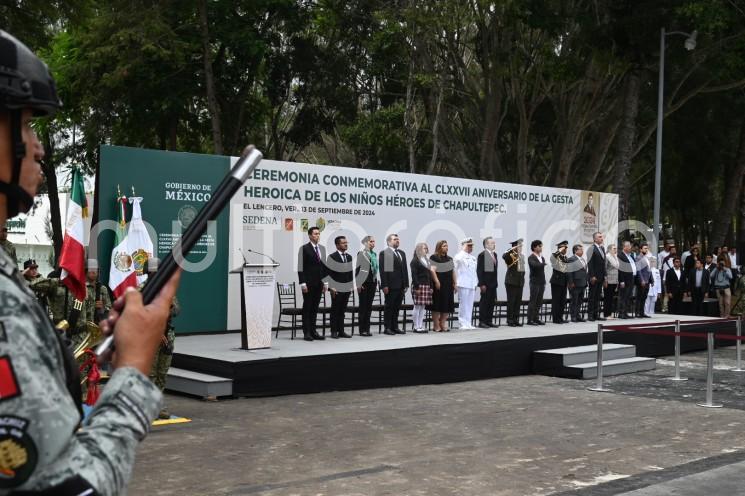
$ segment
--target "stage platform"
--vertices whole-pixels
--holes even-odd
[[[291,340],[287,332],[273,339],[271,349],[247,351],[239,349],[240,337],[239,333],[180,336],[176,340],[172,372],[169,376],[169,387],[182,391],[184,382],[202,383],[203,389],[195,393],[201,396],[261,396],[441,383],[532,374],[532,353],[537,350],[596,344],[598,321],[541,326],[503,327],[489,329],[455,330],[445,333],[416,334],[410,331],[403,335],[390,336],[376,333],[371,337],[355,336],[351,339],[331,339],[309,342],[299,339]],[[606,331],[605,342],[636,345],[638,355],[654,357],[673,354],[673,339],[669,337]],[[683,322],[704,319],[696,316],[673,316],[665,314],[650,319],[608,320],[603,324],[660,323],[678,319]],[[684,337],[681,344],[684,351],[705,349],[705,340]],[[209,384],[221,385],[210,391]]]

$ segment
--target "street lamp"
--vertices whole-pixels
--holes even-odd
[[[698,32],[695,30],[691,33],[676,31],[666,33],[665,28],[661,28],[660,43],[660,62],[658,92],[657,127],[656,146],[655,180],[653,224],[654,238],[654,253],[657,254],[659,246],[660,215],[661,173],[663,118],[664,88],[665,41],[666,36],[671,35],[681,35],[686,37],[684,44],[686,50],[691,51],[696,48]]]

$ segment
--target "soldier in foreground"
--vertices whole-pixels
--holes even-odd
[[[116,351],[111,358],[114,371],[101,397],[81,429],[79,382],[73,360],[11,259],[4,251],[0,252],[0,494],[28,491],[32,494],[77,495],[106,495],[123,493],[131,474],[137,443],[143,439],[160,408],[162,394],[147,377],[167,320],[171,301],[178,286],[179,271],[151,304],[144,307],[140,292],[131,289],[113,304],[111,315],[101,323],[105,333],[114,331]],[[5,32],[0,33],[0,225],[19,213],[28,211],[43,179],[39,162],[45,154],[31,126],[32,117],[53,114],[60,105],[51,76],[46,67],[28,48]]]

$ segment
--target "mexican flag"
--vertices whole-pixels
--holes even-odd
[[[127,237],[126,218],[126,207],[127,199],[124,195],[117,198],[118,208],[118,223],[116,231],[115,245],[112,251],[109,279],[109,285],[115,297],[121,296],[128,287],[132,286],[137,287],[137,276],[131,255],[129,253],[129,249]]]
[[[86,299],[85,250],[84,232],[85,228],[84,218],[88,216],[87,202],[82,175],[77,169],[73,169],[71,194],[67,212],[67,217],[59,264],[61,271],[60,279],[70,290],[76,299],[82,301]]]

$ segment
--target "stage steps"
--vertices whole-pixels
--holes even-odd
[[[574,347],[533,351],[533,371],[537,374],[570,378],[589,379],[597,377],[597,345]],[[636,346],[630,345],[608,343],[603,345],[603,375],[608,376],[625,374],[656,369],[656,359],[636,356]]]
[[[228,378],[190,371],[174,367],[170,367],[167,375],[166,386],[167,390],[201,397],[207,399],[214,400],[220,397],[233,396],[233,380]]]

